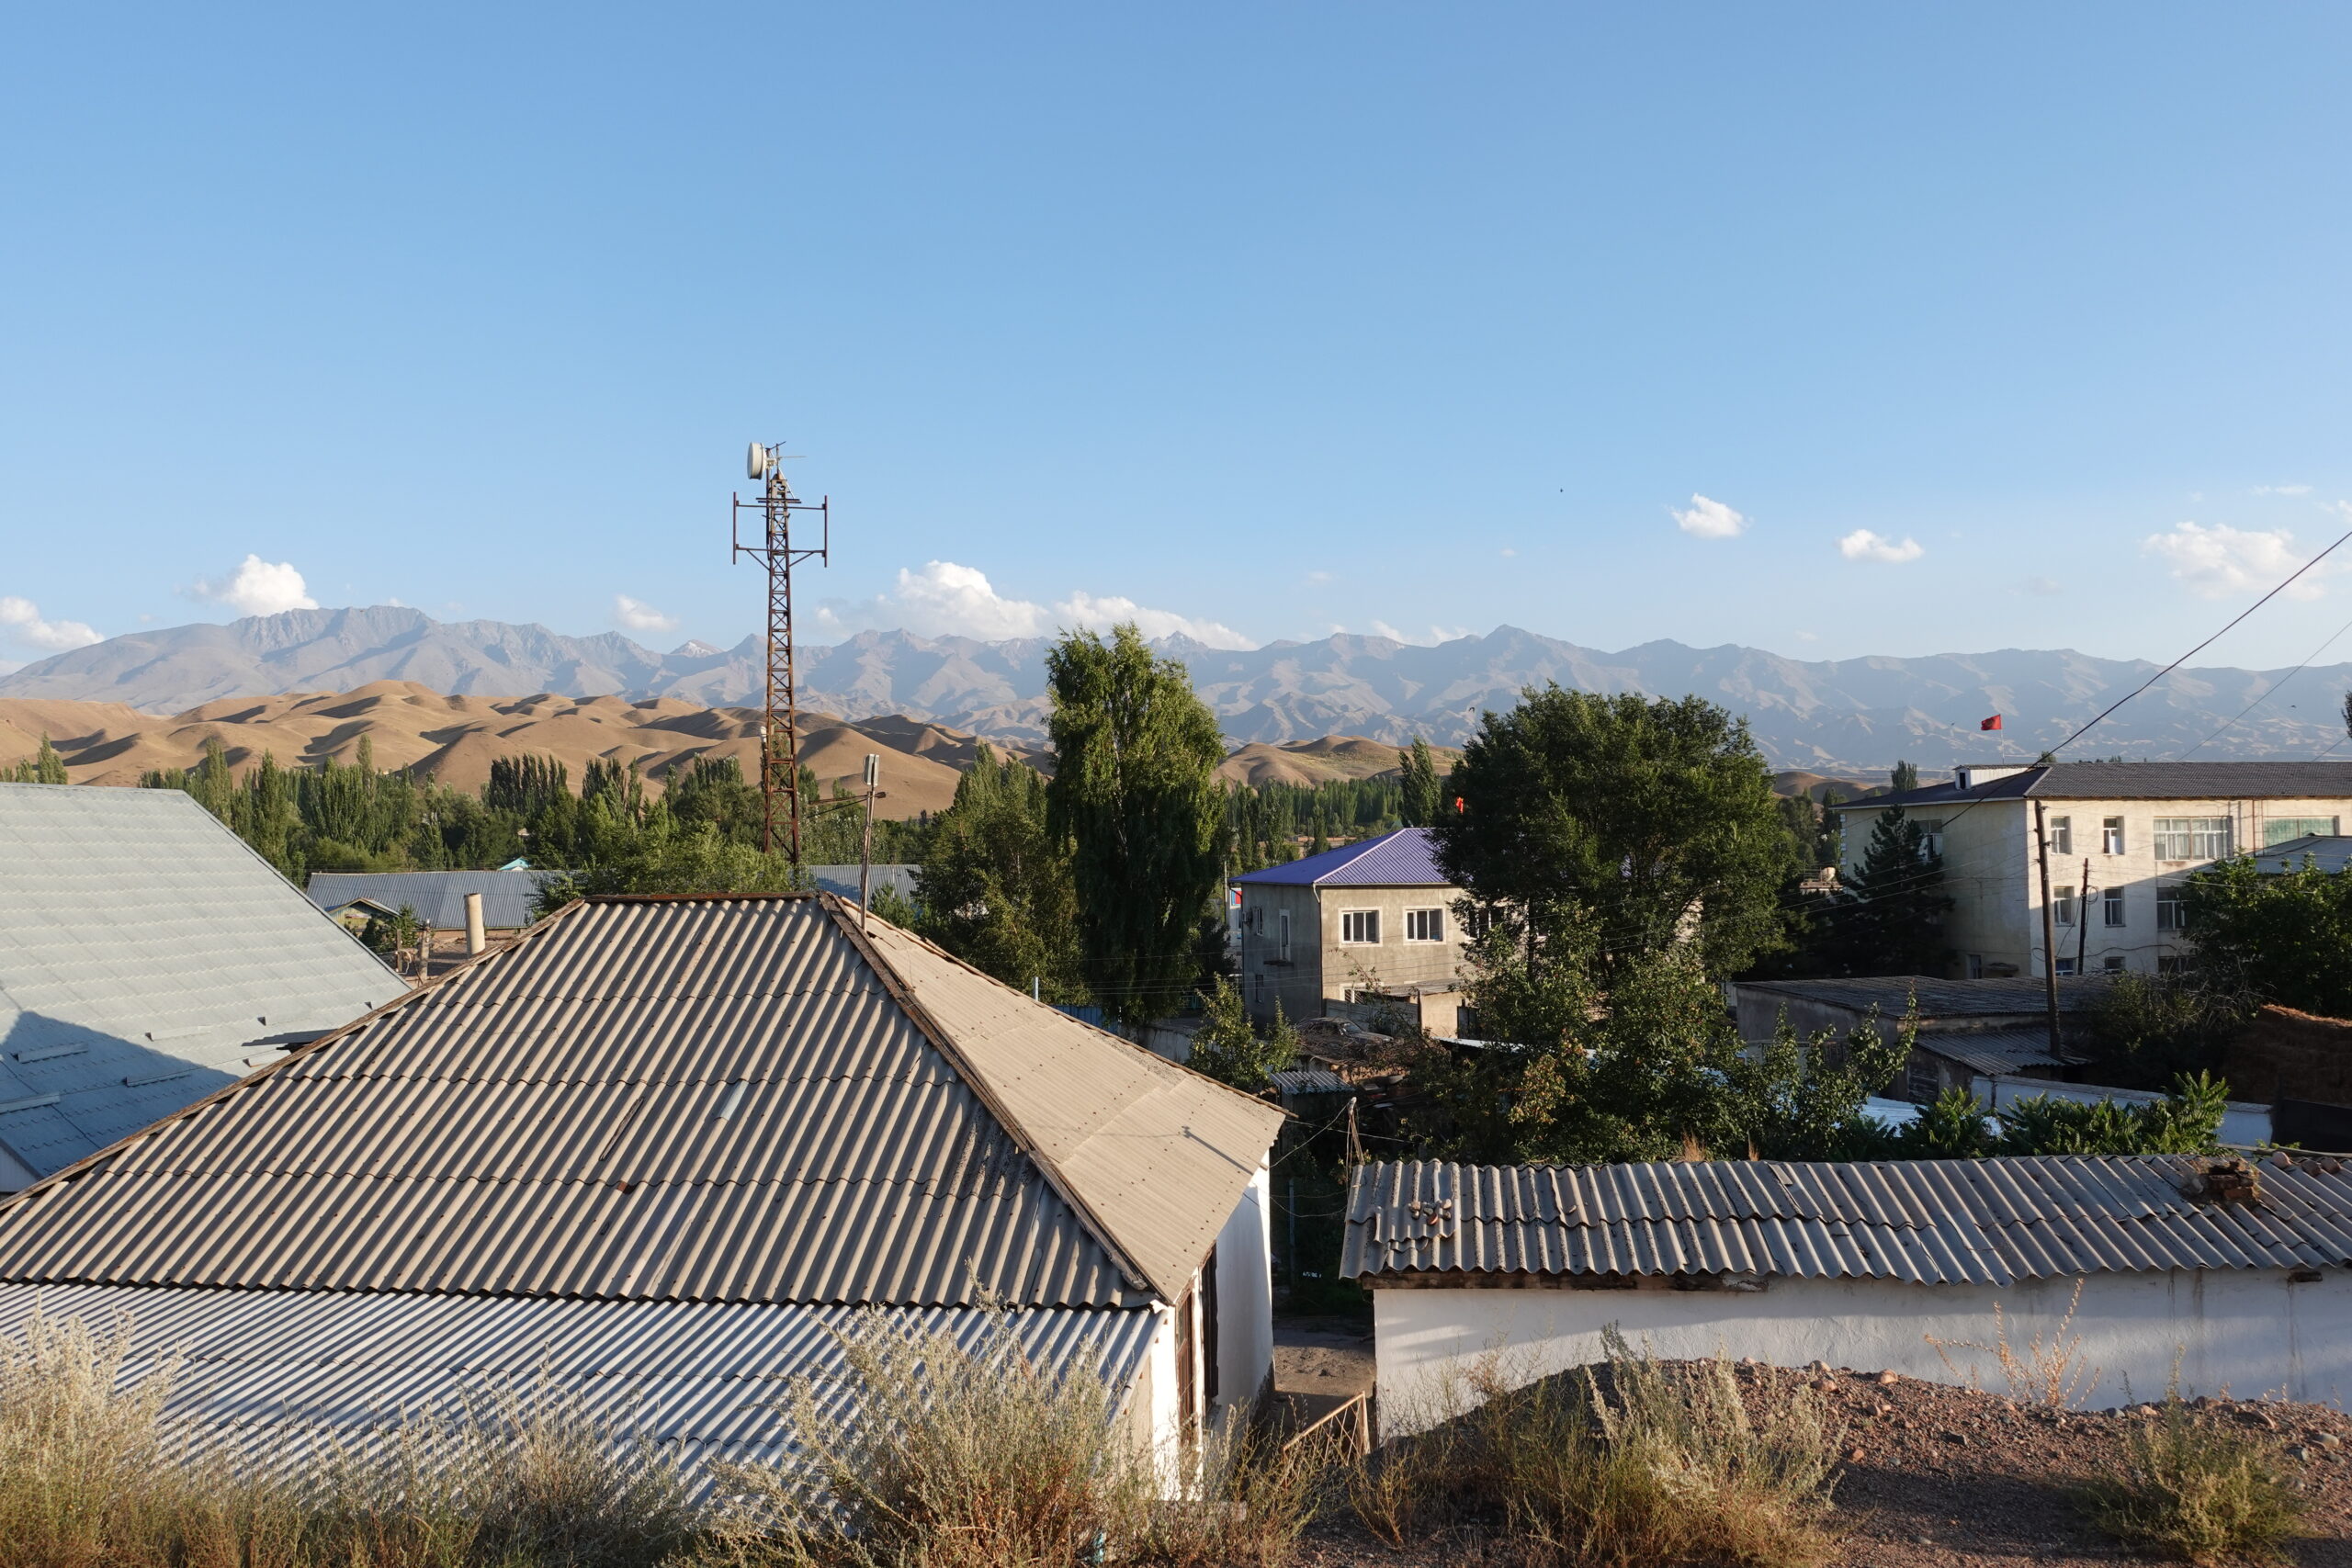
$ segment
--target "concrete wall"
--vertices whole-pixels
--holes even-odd
[[[1262,1162],[1216,1241],[1218,1325],[1218,1395],[1212,1419],[1221,1422],[1238,1416],[1245,1420],[1260,1395],[1270,1390],[1273,1368],[1272,1317],[1271,1219],[1268,1167]]]
[[[1271,1019],[1277,999],[1291,1020],[1323,1016],[1325,999],[1344,998],[1351,990],[1449,983],[1455,980],[1463,940],[1451,906],[1459,891],[1449,887],[1315,887],[1244,884],[1239,925],[1239,967],[1242,996],[1252,1017],[1261,1023]],[[1405,911],[1421,908],[1443,908],[1446,936],[1440,943],[1409,942],[1405,940]],[[1343,942],[1341,913],[1358,908],[1378,911],[1381,941],[1375,944]],[[1452,1005],[1431,998],[1431,1028],[1438,1032],[1453,1032]],[[1291,962],[1279,960],[1279,918],[1286,911],[1292,918]]]
[[[2254,1096],[2301,1100],[2337,1105],[2352,1104],[2352,1021],[2331,1019],[2267,1004],[2229,1048],[2223,1070],[2235,1092]]]
[[[1278,1003],[1290,1020],[1320,1016],[1324,988],[1319,906],[1314,888],[1302,886],[1243,885],[1239,938],[1239,976],[1243,1000],[1253,1020],[1262,1024],[1270,1021]],[[1291,918],[1290,959],[1284,963],[1280,954],[1279,924],[1283,912]]]
[[[1883,1280],[1772,1279],[1763,1292],[1540,1289],[1385,1288],[1374,1292],[1380,1415],[1384,1436],[1414,1429],[1463,1406],[1464,1375],[1489,1356],[1512,1385],[1603,1359],[1600,1332],[1614,1323],[1634,1347],[1663,1358],[1750,1357],[1781,1367],[1803,1367],[1816,1359],[1866,1371],[1887,1368],[1923,1381],[1965,1384],[1973,1375],[1996,1393],[2007,1388],[1991,1349],[1998,1331],[2020,1353],[2038,1337],[2054,1346],[2076,1281],[2070,1278],[2003,1287],[1921,1285]],[[2098,1375],[2091,1408],[2163,1396],[2177,1366],[2182,1395],[2267,1393],[2341,1406],[2352,1396],[2352,1269],[2333,1268],[2311,1283],[2291,1283],[2287,1270],[2208,1270],[2089,1275],[2065,1340]]]

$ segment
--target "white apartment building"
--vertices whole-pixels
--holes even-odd
[[[1290,1021],[1325,1016],[1331,1002],[1360,1002],[1377,997],[1410,1001],[1423,1026],[1437,1033],[1452,1033],[1458,1023],[1458,967],[1464,939],[1451,905],[1461,896],[1438,866],[1432,837],[1426,829],[1406,829],[1230,879],[1241,991],[1251,1017],[1263,1024],[1278,1004]]]
[[[2189,951],[2177,889],[2188,875],[2221,858],[2270,848],[2310,834],[2338,834],[2352,818],[2352,762],[2101,762],[1961,766],[1953,782],[1832,807],[1844,814],[1842,874],[1850,877],[1866,855],[1875,818],[1896,805],[1927,831],[1943,858],[1945,893],[1954,901],[1944,925],[1957,978],[1989,978],[2042,973],[2042,890],[2035,832],[2035,807],[2041,807],[2047,840],[2058,974],[2168,970]]]

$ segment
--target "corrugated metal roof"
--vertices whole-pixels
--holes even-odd
[[[1732,982],[1738,997],[1789,998],[1848,1009],[1859,1014],[1876,1007],[1883,1019],[1900,1019],[1916,997],[1921,1019],[2043,1014],[2048,1004],[2044,980],[2038,976],[1954,980],[1918,975]],[[2109,982],[2101,976],[2061,976],[2056,985],[2062,1012],[2075,1012],[2097,1008]]]
[[[1291,1095],[1349,1092],[1350,1085],[1329,1067],[1317,1066],[1272,1070],[1268,1076],[1276,1090],[1281,1094]]]
[[[1342,1277],[1371,1279],[1399,1272],[1667,1275],[1679,1273],[1881,1278],[1924,1283],[1988,1283],[2106,1271],[2320,1267],[2352,1263],[2352,1171],[2307,1159],[2288,1169],[2259,1166],[2260,1200],[2232,1204],[2199,1199],[2199,1156],[1826,1163],[1746,1161],[1505,1168],[1415,1161],[1359,1167],[1352,1185]]]
[[[174,1352],[184,1357],[164,1415],[189,1423],[201,1447],[330,1427],[350,1441],[410,1416],[461,1413],[465,1401],[508,1389],[526,1393],[543,1371],[594,1416],[662,1443],[695,1470],[708,1459],[775,1461],[791,1450],[794,1435],[775,1407],[795,1378],[811,1378],[821,1398],[843,1369],[840,1335],[859,1324],[863,1308],[788,1304],[629,1302],[112,1287],[0,1285],[0,1335],[17,1336],[36,1309],[51,1319],[78,1317],[102,1332],[128,1320],[134,1375]],[[1126,1390],[1148,1351],[1157,1315],[1150,1310],[1031,1309],[1009,1319],[1032,1363],[1062,1370],[1090,1358],[1114,1390]],[[987,1344],[988,1314],[975,1308],[888,1309],[882,1320],[899,1332],[952,1334],[968,1349]]]
[[[1908,810],[1971,802],[2023,798],[2111,800],[2140,799],[2352,798],[2352,762],[2308,761],[2245,761],[2241,762],[2075,762],[2028,768],[1964,790],[1952,782],[1832,805],[1831,809],[1875,813],[1895,805]]]
[[[1961,1064],[1978,1073],[1995,1075],[2013,1073],[2023,1067],[2055,1067],[2093,1059],[2087,1056],[2052,1051],[2046,1030],[1924,1030],[1916,1036],[1917,1048]]]
[[[270,1071],[0,1207],[0,1280],[564,1296],[603,1299],[961,1304],[986,1292],[1019,1304],[1121,1306],[1180,1294],[1270,1145],[1280,1112],[1043,1006],[876,920],[868,939],[828,896],[706,900],[591,900]]]
[[[404,984],[183,791],[0,784],[0,1143],[36,1176],[47,1175],[277,1058],[286,1043],[314,1038],[404,993]]]
[[[2269,875],[2301,869],[2308,863],[2325,874],[2341,874],[2352,861],[2352,836],[2334,835],[2305,835],[2260,851],[2253,856],[2256,872]]]
[[[1437,863],[1433,835],[1426,829],[1404,829],[1275,866],[1235,876],[1231,882],[1246,885],[1398,886],[1443,886],[1451,884]]]
[[[440,931],[459,931],[466,927],[465,896],[476,893],[482,895],[485,927],[497,930],[516,930],[531,923],[531,907],[540,884],[553,874],[537,870],[456,870],[389,873],[314,873],[309,879],[306,891],[311,901],[323,910],[337,911],[364,899],[395,912],[403,907],[411,908],[420,920]]]
[[[887,888],[910,902],[915,902],[922,866],[910,863],[876,863],[871,866],[870,887],[876,897]],[[860,890],[861,868],[855,863],[837,865],[809,865],[806,867],[814,888],[855,901]]]

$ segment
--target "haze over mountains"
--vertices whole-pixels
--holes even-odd
[[[1805,662],[1736,645],[1701,649],[1665,640],[1610,653],[1507,626],[1430,647],[1353,634],[1232,652],[1165,638],[1235,741],[1283,743],[1337,734],[1457,745],[1473,732],[1481,710],[1511,705],[1522,687],[1552,679],[1575,689],[1707,697],[1746,716],[1773,766],[1873,773],[1904,757],[1933,770],[1967,758],[2031,757],[2154,672],[2155,665],[2052,649]],[[225,697],[346,690],[390,679],[456,695],[675,698],[707,706],[744,705],[759,690],[761,643],[755,636],[724,651],[694,642],[660,654],[614,632],[582,637],[495,621],[441,623],[410,607],[308,610],[130,634],[32,663],[0,680],[0,697],[108,702],[173,714]],[[886,631],[801,652],[803,705],[853,720],[888,715],[1034,745],[1045,739],[1045,637],[990,642]],[[2314,756],[2344,738],[2336,709],[2352,664],[2310,668],[2233,724],[2287,672],[2207,667],[2176,671],[2081,743],[2085,755],[2217,760]],[[2003,732],[1980,733],[1980,719],[2003,713]]]

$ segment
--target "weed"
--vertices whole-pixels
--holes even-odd
[[[1949,1353],[1954,1349],[1994,1355],[2013,1401],[2063,1410],[2086,1404],[2099,1383],[2103,1371],[2083,1359],[2081,1336],[2069,1337],[2083,1294],[2085,1280],[2076,1280],[2067,1310],[2047,1337],[2037,1333],[2021,1351],[2010,1344],[2002,1303],[1994,1303],[1995,1339],[1992,1345],[1927,1337],[1957,1380],[1963,1375]],[[1980,1386],[1973,1368],[1963,1378],[1971,1388]]]
[[[2098,1527],[2132,1548],[2206,1565],[2240,1562],[2276,1562],[2296,1531],[2306,1505],[2278,1475],[2287,1467],[2271,1444],[2203,1421],[2174,1393],[2149,1427],[2128,1435],[2123,1463],[2086,1489],[2084,1502]]]

